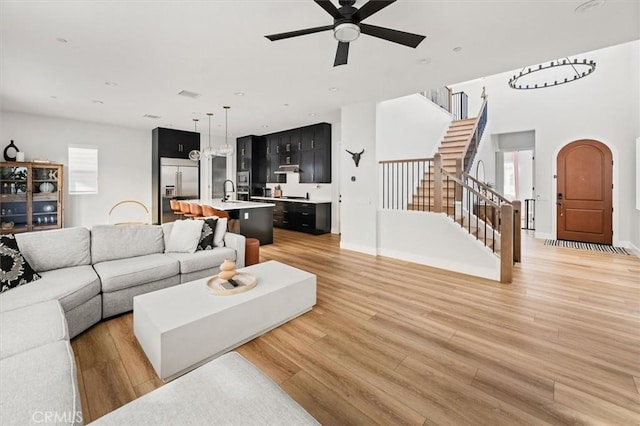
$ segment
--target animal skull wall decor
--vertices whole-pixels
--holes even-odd
[[[358,153],[354,153],[348,150],[345,151],[349,153],[350,155],[351,153],[351,155],[356,167],[358,167],[361,157],[361,156],[364,152],[364,148],[362,151]]]

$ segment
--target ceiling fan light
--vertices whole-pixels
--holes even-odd
[[[351,23],[343,23],[338,25],[334,29],[334,38],[341,42],[351,42],[355,40],[359,37],[360,33],[360,28],[358,25]]]

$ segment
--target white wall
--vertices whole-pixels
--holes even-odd
[[[377,143],[377,160],[391,160],[425,158],[433,157],[452,120],[452,115],[436,105],[421,95],[417,94],[381,102],[377,104],[377,119],[376,123]]]
[[[467,233],[461,232],[460,227],[444,214],[417,212],[380,210],[378,217],[378,236],[380,249],[378,254],[386,256],[477,276],[495,280],[500,280],[500,265],[498,257],[485,248],[483,244]]]
[[[484,139],[478,158],[486,159],[485,165],[489,166],[496,150],[495,135],[520,131],[535,130],[535,185],[537,198],[536,207],[536,236],[543,238],[555,238],[556,232],[555,198],[556,188],[555,174],[557,154],[563,146],[577,139],[596,139],[609,146],[613,154],[614,162],[613,222],[614,232],[614,244],[640,247],[640,213],[634,209],[633,195],[635,191],[634,141],[640,131],[640,94],[638,88],[640,40],[577,56],[597,61],[597,70],[591,75],[578,81],[556,87],[522,91],[510,89],[507,82],[513,72],[486,77],[480,81],[452,85],[454,91],[465,91],[469,96],[470,115],[476,114],[479,104],[479,96],[484,85],[488,94],[489,120],[487,130],[489,137]]]
[[[131,199],[140,201],[150,208],[151,204],[151,131],[146,131],[64,119],[9,112],[0,112],[0,140],[4,142],[2,148],[12,139],[21,151],[25,152],[27,161],[37,158],[50,160],[55,163],[65,164],[65,174],[68,160],[68,144],[94,145],[98,147],[99,194],[94,195],[69,195],[66,186],[64,195],[65,209],[65,227],[78,226],[90,227],[96,224],[108,224],[108,213],[112,206],[119,201]]]
[[[377,206],[378,190],[376,144],[376,105],[372,103],[362,103],[343,107],[341,113],[342,130],[341,131],[342,149],[347,149],[353,152],[365,150],[358,167],[348,158],[340,156],[340,190],[342,197],[340,217],[341,225],[341,247],[376,255],[377,249]]]

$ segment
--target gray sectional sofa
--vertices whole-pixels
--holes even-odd
[[[41,275],[41,279],[0,294],[0,313],[53,299],[58,300],[63,307],[68,324],[70,339],[103,319],[132,310],[133,296],[216,274],[225,257],[235,260],[237,267],[244,267],[245,237],[238,234],[226,233],[224,237],[225,246],[193,253],[164,253],[165,242],[172,229],[172,223],[163,225],[135,225],[131,226],[97,225],[90,230],[85,228],[70,228],[32,233],[17,234],[16,239],[21,252],[30,265]]]

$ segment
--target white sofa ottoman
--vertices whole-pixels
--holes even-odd
[[[257,368],[237,353],[231,352],[220,357],[142,397],[96,420],[92,425],[100,426],[115,425],[277,425],[318,425],[318,422]]]

